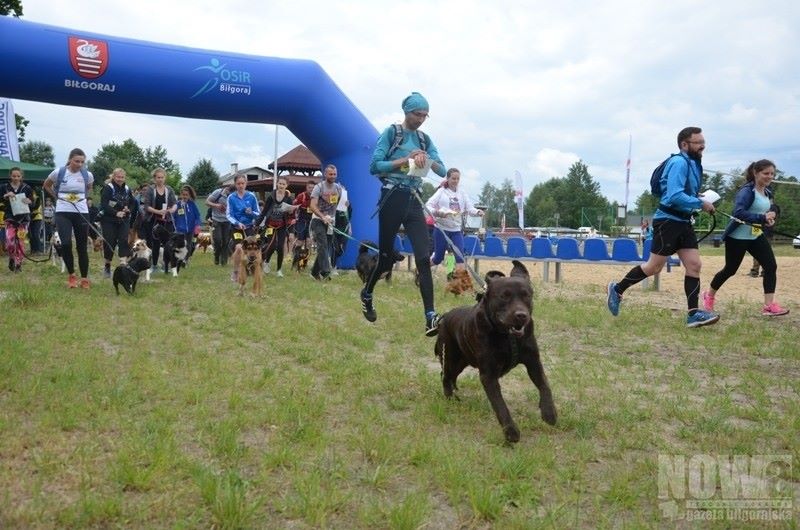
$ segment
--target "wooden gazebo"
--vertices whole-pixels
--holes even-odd
[[[288,182],[288,189],[294,194],[304,191],[309,180],[319,181],[321,177],[321,161],[307,148],[302,144],[297,146],[278,158],[277,176],[286,178]],[[256,193],[262,197],[273,189],[273,180],[271,176],[262,180],[248,182],[247,189]],[[275,163],[271,162],[267,167],[275,173]]]

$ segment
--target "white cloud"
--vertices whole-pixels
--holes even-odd
[[[499,0],[489,9],[476,0],[424,2],[298,0],[290,3],[155,1],[26,0],[24,18],[36,22],[135,39],[264,56],[310,59],[318,62],[378,130],[401,118],[400,101],[413,89],[421,92],[431,101],[431,118],[425,126],[447,164],[461,168],[466,188],[478,192],[484,182],[510,178],[516,168],[524,172],[526,190],[544,178],[563,175],[574,160],[583,159],[609,199],[622,201],[629,134],[633,137],[631,195],[635,197],[645,186],[653,167],[675,148],[676,133],[686,125],[701,125],[709,142],[704,163],[723,170],[769,155],[787,172],[800,176],[800,99],[797,66],[800,62],[800,15],[793,0],[695,2],[683,0],[661,3],[618,0],[593,4],[575,0],[559,2]],[[135,115],[18,101],[16,110],[31,120],[28,138],[49,141],[59,157],[78,144],[91,154],[104,142],[131,137],[142,145],[163,145],[186,173],[199,158],[210,158],[221,172],[232,163],[263,166],[271,161],[274,140],[271,126]],[[295,138],[281,128],[279,153],[294,147]]]

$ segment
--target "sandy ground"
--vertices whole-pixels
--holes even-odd
[[[550,283],[543,283],[543,263],[525,262],[535,284],[546,292],[569,292],[571,287],[580,286],[583,293],[597,291],[598,295],[605,293],[606,285],[612,281],[617,281],[631,268],[627,265],[608,265],[562,264],[561,269],[562,280],[560,284],[555,284],[555,264],[550,265]],[[758,311],[763,303],[762,278],[751,278],[748,274],[752,259],[747,255],[738,272],[725,283],[717,295],[718,309],[731,302],[751,302]],[[683,284],[684,272],[682,267],[673,267],[671,272],[662,271],[660,292],[643,293],[641,287],[635,285],[626,295],[626,302],[644,301],[677,309],[685,309],[685,298],[683,294]],[[776,299],[779,303],[792,311],[796,316],[800,315],[800,250],[797,257],[777,257],[778,265]],[[703,268],[701,274],[702,290],[706,290],[714,274],[722,268],[724,261],[722,256],[703,257]],[[479,260],[479,269],[481,276],[487,271],[494,269],[508,273],[512,264],[508,261]]]

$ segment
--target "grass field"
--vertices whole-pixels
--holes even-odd
[[[675,462],[717,461],[727,455],[770,455],[789,461],[772,473],[769,496],[794,505],[774,527],[797,528],[800,523],[800,354],[797,309],[786,319],[763,320],[745,300],[730,299],[718,326],[686,330],[683,314],[660,303],[666,295],[681,307],[682,289],[653,294],[638,290],[616,320],[606,312],[604,282],[543,284],[534,272],[536,332],[560,417],[554,428],[539,419],[537,391],[520,366],[501,380],[506,400],[523,434],[519,445],[507,446],[474,370],[460,376],[460,401],[444,400],[432,340],[424,337],[419,296],[408,273],[397,273],[393,287],[377,286],[378,322],[369,325],[360,314],[356,274],[345,274],[324,285],[304,276],[266,277],[263,298],[237,297],[227,269],[212,266],[210,254],[199,254],[178,279],[157,274],[133,296],[115,296],[109,280],[99,280],[100,260],[94,254],[91,291],[69,290],[53,266],[26,263],[22,274],[0,273],[0,467],[0,528],[390,528],[394,529],[511,528],[667,528],[676,527],[751,528],[765,525],[730,516],[711,523],[672,518],[698,516],[684,507],[704,490],[712,499],[750,499],[742,491],[731,493],[714,469],[680,498],[677,479],[666,490],[660,458]],[[470,301],[444,295],[440,279],[436,294],[440,311]]]

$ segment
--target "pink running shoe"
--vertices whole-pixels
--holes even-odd
[[[773,301],[772,303],[763,306],[762,311],[762,315],[767,316],[779,316],[788,314],[789,310],[782,307]]]
[[[705,311],[714,311],[715,297],[708,291],[704,291],[702,294],[702,299]]]

